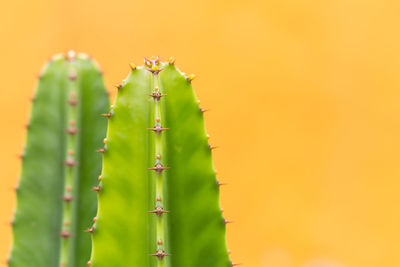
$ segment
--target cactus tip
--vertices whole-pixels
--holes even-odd
[[[67,59],[70,61],[74,60],[76,56],[76,52],[73,50],[69,50],[67,53]]]
[[[175,58],[171,56],[169,60],[169,64],[172,65],[174,65],[176,59]]]
[[[131,70],[135,70],[136,69],[136,65],[134,63],[130,63],[129,65],[131,69]]]

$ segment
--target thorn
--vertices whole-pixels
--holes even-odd
[[[134,63],[130,63],[129,65],[132,71],[136,69],[136,65]]]
[[[233,221],[224,219],[224,223],[226,224],[235,222]]]
[[[89,267],[91,265],[91,261],[88,261],[87,264]]]
[[[98,217],[94,217],[93,220],[93,222],[96,222],[97,218]]]
[[[73,69],[71,69],[69,73],[69,74],[68,78],[72,81],[75,81],[77,77],[76,71]]]
[[[118,90],[122,88],[122,84],[117,84],[115,85],[114,85]]]
[[[228,254],[231,254],[231,250],[229,249],[227,250]]]
[[[101,149],[96,150],[96,152],[100,152],[103,153],[107,150],[105,148],[101,148]]]
[[[147,68],[145,69],[153,73],[154,76],[155,74],[155,76],[159,74],[159,71],[160,73],[163,69],[158,68],[158,66],[152,66],[151,68]]]
[[[98,176],[98,180],[101,181],[102,180],[102,176],[100,176],[102,175]]]
[[[101,116],[110,118],[112,114],[110,111],[109,113],[101,114]]]
[[[231,266],[237,266],[243,264],[241,263],[235,263],[231,262]]]
[[[209,111],[209,109],[204,109],[200,108],[200,111],[203,113]]]
[[[211,150],[213,150],[220,147],[217,146],[211,146],[209,143],[209,149]]]
[[[217,181],[217,184],[218,186],[227,185],[227,183],[225,183]]]
[[[157,160],[158,159],[161,159],[161,155],[157,154],[159,155],[156,155]]]
[[[157,199],[157,201],[161,201],[161,197],[157,197],[156,201]]]
[[[169,62],[170,65],[174,65],[176,59],[172,57],[170,57]]]
[[[171,167],[164,167],[162,164],[158,163],[152,168],[148,168],[148,170],[155,170],[157,174],[161,174],[163,170],[169,169]]]
[[[166,254],[164,250],[157,250],[155,254],[151,254],[148,256],[155,256],[160,260],[161,260],[166,256],[170,256],[170,254]]]
[[[162,241],[160,240],[158,240],[157,244],[160,245],[162,245]]]
[[[154,131],[156,134],[160,134],[162,131],[170,129],[168,128],[164,128],[160,125],[156,125],[152,128],[148,128],[146,129]]]
[[[223,214],[224,210],[223,207],[222,209],[221,207],[220,210]]]
[[[84,230],[84,232],[91,233],[95,232],[94,231],[94,227],[90,227],[92,228],[88,228],[87,230]]]
[[[99,192],[101,188],[100,184],[99,186],[96,186],[91,189],[94,191],[95,191]]]
[[[72,136],[76,134],[78,131],[79,130],[74,127],[70,127],[66,129],[65,130],[68,134]]]
[[[62,200],[66,202],[67,203],[71,202],[73,199],[74,198],[70,195],[64,195],[62,198]]]
[[[155,207],[155,209],[151,211],[148,211],[148,213],[154,213],[158,216],[160,216],[164,213],[169,213],[169,211],[166,211],[162,208],[164,207],[157,206],[159,207]]]
[[[186,77],[186,78],[189,83],[191,83],[192,80],[195,79],[196,76],[193,74],[191,74]]]
[[[72,159],[67,159],[66,161],[65,159],[65,163],[64,161],[65,165],[67,165],[68,167],[72,167],[78,163],[76,162]]]
[[[107,138],[104,138],[103,141],[104,144],[108,143],[107,142]]]
[[[162,94],[158,91],[154,91],[153,93],[148,96],[152,96],[153,97],[155,101],[158,101],[162,98],[160,97],[166,96],[166,94]]]
[[[76,52],[73,50],[69,50],[67,54],[67,59],[70,61],[74,60],[76,56]]]
[[[71,99],[68,101],[69,105],[74,106],[76,106],[77,105],[79,101],[75,99]]]
[[[60,235],[61,237],[65,239],[70,237],[71,235],[71,233],[69,231],[65,230],[61,232]]]
[[[72,188],[71,186],[67,186],[66,189],[66,191],[71,192]]]
[[[206,134],[207,139],[211,138],[210,137],[210,135],[208,134]]]

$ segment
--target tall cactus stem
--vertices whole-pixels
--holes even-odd
[[[26,147],[22,155],[22,166],[18,188],[16,213],[14,214],[13,239],[9,263],[9,267],[76,267],[86,263],[90,250],[90,236],[82,233],[95,214],[96,207],[95,196],[86,193],[94,184],[101,166],[100,157],[91,152],[101,144],[106,128],[106,122],[97,116],[104,112],[109,104],[102,77],[96,63],[85,54],[71,51],[66,54],[58,54],[48,61],[40,73],[27,131]]]

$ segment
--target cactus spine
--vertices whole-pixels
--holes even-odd
[[[119,85],[117,97],[111,111],[103,116],[108,117],[107,143],[103,150],[103,166],[98,195],[98,212],[92,230],[92,255],[88,265],[95,267],[120,267],[131,266],[154,267],[226,267],[233,266],[229,258],[225,238],[225,225],[228,221],[223,218],[219,202],[219,184],[212,162],[211,147],[208,143],[208,136],[205,131],[203,115],[204,110],[200,108],[191,85],[192,75],[186,76],[175,67],[173,59],[168,62],[162,62],[157,58],[145,59],[145,65],[137,67],[131,64],[131,72],[123,84]]]
[[[96,195],[87,193],[97,180],[97,175],[101,168],[101,157],[93,152],[99,146],[106,131],[106,123],[97,116],[108,108],[108,98],[101,74],[95,63],[87,55],[70,51],[67,56],[61,55],[54,56],[44,68],[39,78],[28,129],[26,148],[24,154],[20,182],[18,188],[16,213],[13,222],[13,245],[8,263],[10,267],[51,267],[58,266],[73,267],[85,264],[90,254],[90,237],[82,231],[89,225],[96,211]]]

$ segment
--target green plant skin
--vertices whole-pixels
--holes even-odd
[[[17,206],[13,222],[13,244],[8,262],[10,267],[48,267],[63,266],[68,267],[85,266],[91,250],[90,235],[84,232],[91,224],[97,208],[95,193],[89,191],[97,182],[97,176],[101,169],[101,155],[94,152],[102,143],[106,130],[106,122],[98,116],[109,108],[108,96],[97,64],[84,54],[71,52],[68,57],[61,55],[54,56],[44,67],[39,79],[33,103],[27,135],[26,147],[22,159],[22,171],[17,193]],[[74,160],[77,164],[68,168],[66,164],[67,159]],[[68,134],[65,129],[77,129],[76,134]],[[70,156],[69,149],[75,154]],[[61,233],[69,237],[62,238]]]
[[[93,267],[123,267],[130,266],[153,267],[227,267],[232,266],[227,250],[225,238],[225,223],[219,203],[219,187],[212,161],[212,155],[204,125],[203,113],[196,98],[190,82],[192,76],[187,77],[174,66],[173,62],[164,63],[152,58],[144,66],[133,67],[131,72],[119,89],[114,105],[108,116],[108,128],[106,149],[104,153],[100,189],[98,196],[98,211],[92,235],[92,255],[88,264]],[[150,129],[158,124],[169,129],[158,134]],[[160,216],[148,212],[155,210],[155,206],[161,207],[166,212]],[[170,168],[161,171],[149,170],[158,163]],[[150,95],[157,91],[161,94],[167,94],[158,100]],[[158,255],[161,253],[168,254],[160,257],[150,255]]]

